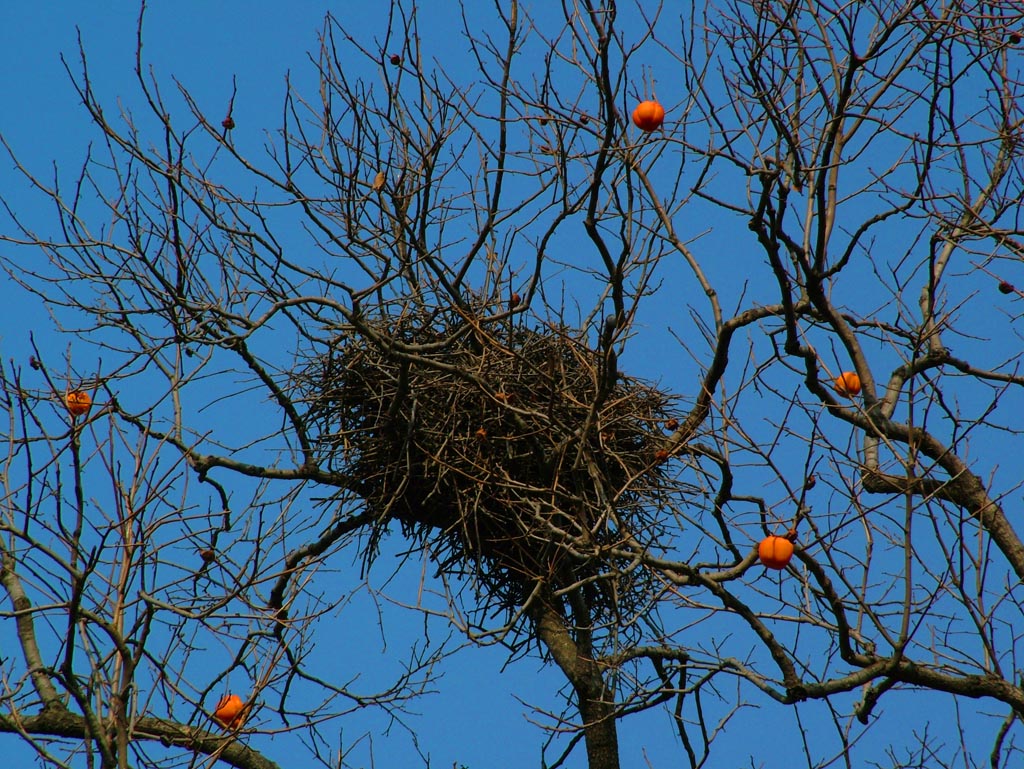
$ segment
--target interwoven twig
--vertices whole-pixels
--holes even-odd
[[[606,553],[626,535],[651,534],[663,480],[657,448],[672,398],[646,383],[620,375],[602,397],[600,354],[560,329],[533,330],[504,321],[485,327],[458,314],[441,324],[434,312],[375,324],[376,337],[401,341],[402,352],[357,334],[341,336],[327,353],[312,359],[297,383],[308,408],[308,428],[317,438],[322,466],[344,474],[378,519],[377,538],[392,520],[400,523],[405,534],[426,545],[445,572],[471,574],[484,582],[488,594],[509,610],[519,604],[541,579],[556,590],[583,584],[597,607],[613,610],[638,586],[639,572],[613,562]]]

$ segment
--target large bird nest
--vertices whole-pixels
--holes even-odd
[[[503,609],[514,610],[540,583],[556,591],[578,586],[600,618],[642,603],[645,573],[634,563],[608,555],[613,545],[656,539],[665,460],[659,449],[672,398],[647,383],[615,373],[609,355],[556,328],[530,329],[506,319],[488,324],[454,311],[446,318],[425,312],[369,324],[370,334],[343,333],[305,368],[297,383],[308,408],[309,429],[317,437],[321,466],[343,474],[378,520],[370,550],[393,521],[427,550],[446,574],[468,575],[480,581],[486,595]]]

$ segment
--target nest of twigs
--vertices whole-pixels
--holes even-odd
[[[653,536],[664,467],[663,426],[673,399],[647,383],[615,373],[607,354],[555,328],[530,329],[505,318],[491,324],[453,312],[447,319],[425,312],[369,324],[370,334],[343,333],[305,368],[297,384],[308,407],[307,417],[311,433],[317,436],[321,467],[345,474],[347,488],[358,493],[378,520],[373,544],[393,521],[428,550],[445,574],[473,575],[504,609],[514,609],[541,583],[556,591],[579,586],[598,613],[621,610],[631,594],[640,601],[643,571],[610,552],[626,541],[646,541]]]

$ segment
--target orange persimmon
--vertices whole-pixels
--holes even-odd
[[[88,392],[81,390],[75,390],[67,393],[65,397],[65,404],[68,411],[73,417],[82,416],[88,412],[92,404],[92,399]]]
[[[635,125],[645,132],[651,132],[658,129],[661,126],[665,116],[665,109],[657,101],[651,100],[646,100],[639,103],[632,113],[632,119]]]
[[[840,395],[846,397],[851,397],[861,393],[861,383],[859,377],[855,372],[848,371],[842,373],[835,379],[834,384],[836,392]]]
[[[216,707],[213,713],[213,718],[223,727],[229,729],[234,729],[240,727],[244,721],[245,717],[245,705],[240,697],[236,694],[229,694],[221,698]]]
[[[794,545],[787,537],[772,535],[763,539],[758,546],[758,555],[761,562],[767,568],[779,570],[784,569],[788,564],[794,552]]]

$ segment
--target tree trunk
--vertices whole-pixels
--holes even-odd
[[[584,725],[584,733],[589,769],[620,769],[617,736],[617,723],[613,714],[614,710],[613,703],[608,701],[600,694],[596,698],[584,695],[574,683],[579,701],[580,714]]]
[[[613,693],[607,687],[599,664],[592,658],[588,632],[578,632],[576,639],[570,632],[562,615],[545,596],[541,598],[531,612],[539,638],[549,650],[553,659],[569,680],[575,691],[583,729],[589,769],[620,769]]]

